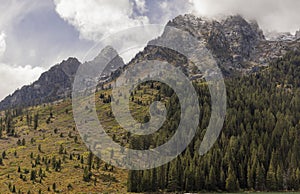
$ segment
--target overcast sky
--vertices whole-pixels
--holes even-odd
[[[192,13],[198,16],[202,16],[219,18],[225,14],[227,15],[239,13],[250,19],[256,19],[264,31],[288,31],[293,33],[300,28],[300,0],[294,0],[177,0],[60,0],[0,0],[0,99],[11,93],[16,89],[37,79],[41,73],[50,67],[71,56],[77,57],[79,60],[83,60],[86,53],[92,46],[104,37],[121,30],[136,26],[152,24],[164,24],[169,20],[180,14],[188,13]],[[133,53],[124,56],[127,61]],[[152,37],[158,36],[157,32],[153,32]]]

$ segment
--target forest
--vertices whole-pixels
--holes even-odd
[[[229,192],[244,191],[283,191],[288,190],[292,191],[300,189],[300,82],[300,51],[294,51],[273,62],[267,67],[262,68],[259,72],[242,76],[238,76],[226,79],[227,97],[227,116],[221,134],[212,149],[205,156],[199,156],[198,149],[209,121],[210,111],[210,97],[207,86],[203,83],[194,83],[198,91],[200,109],[202,113],[199,119],[200,123],[197,135],[187,149],[177,158],[168,164],[153,169],[141,171],[130,171],[128,177],[128,191],[133,192],[182,191],[186,192],[209,191],[225,191]],[[159,84],[159,98],[167,97],[168,119],[158,133],[145,137],[131,137],[130,146],[136,149],[148,149],[150,145],[160,145],[171,137],[178,125],[178,116],[180,112],[177,95],[167,85]]]

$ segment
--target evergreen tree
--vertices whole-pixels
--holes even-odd
[[[34,115],[34,129],[35,131],[38,127],[38,123],[39,117],[38,113]]]
[[[237,179],[232,166],[231,165],[228,169],[228,176],[226,180],[226,190],[230,192],[238,191],[239,189],[239,183]]]
[[[273,165],[273,162],[270,162],[269,168],[267,173],[266,180],[266,184],[268,189],[272,191],[276,191],[277,189],[276,171],[276,170]]]

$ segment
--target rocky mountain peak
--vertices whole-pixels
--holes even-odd
[[[95,62],[103,58],[104,57],[108,59],[109,58],[113,57],[118,56],[118,52],[111,46],[109,45],[105,47],[100,51],[100,53],[94,58],[93,62],[94,60]]]
[[[256,22],[247,22],[244,18],[239,15],[234,15],[236,16],[231,16],[222,21],[223,30],[227,40],[230,44],[230,48],[234,55],[240,56],[245,58],[249,58],[251,55],[258,42],[265,39],[263,34],[261,30],[259,28]]]
[[[106,65],[106,66],[101,76],[101,79],[105,79],[107,78],[114,72],[125,65],[124,61],[123,60],[119,55],[117,51],[111,46],[107,46],[101,50],[101,51],[96,58],[90,62],[88,63],[93,63],[93,65]]]
[[[169,21],[167,25],[168,26],[180,27],[187,26],[191,26],[195,28],[199,27],[200,26],[206,25],[211,22],[213,21],[208,18],[204,17],[197,17],[194,15],[190,14],[186,14],[184,15],[180,15],[176,17],[172,20]]]
[[[70,56],[67,60],[63,60],[61,63],[54,66],[50,69],[50,71],[54,71],[58,69],[59,69],[65,73],[69,76],[71,76],[75,74],[77,70],[79,65],[80,65],[80,63],[77,58],[71,57]]]
[[[227,17],[223,20],[215,20],[202,17],[197,17],[190,14],[182,15],[177,17],[170,21],[167,25],[173,27],[186,31],[193,36],[206,45],[206,46],[213,54],[220,64],[222,66],[229,70],[233,68],[242,68],[244,61],[246,61],[253,57],[256,52],[256,49],[261,42],[265,41],[265,37],[262,31],[256,21],[248,21],[239,15],[235,15]],[[162,38],[170,39],[163,33]]]
[[[233,15],[235,16],[230,16],[221,22],[224,28],[227,28],[227,30],[232,30],[232,32],[243,36],[247,36],[251,35],[255,36],[256,39],[260,40],[264,40],[265,38],[263,34],[263,32],[259,27],[258,23],[254,20],[248,22],[240,15]]]

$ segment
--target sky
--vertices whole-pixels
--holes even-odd
[[[54,65],[69,57],[77,57],[80,61],[87,60],[85,58],[87,51],[104,38],[117,32],[138,26],[145,26],[153,24],[165,25],[169,20],[181,14],[190,13],[200,17],[221,18],[225,15],[241,14],[248,19],[256,19],[261,27],[265,31],[274,31],[289,32],[293,33],[300,28],[300,0],[294,0],[182,0],[63,0],[0,0],[0,100],[6,96],[24,85],[29,84],[38,79],[41,73],[47,70]],[[144,36],[139,45],[146,45],[146,41],[158,36],[160,31],[155,30],[147,34],[135,34],[131,37]],[[142,47],[138,47],[122,55],[126,62]],[[120,44],[120,48],[115,48],[118,50],[134,42],[129,37],[123,37],[119,40],[128,44]]]

